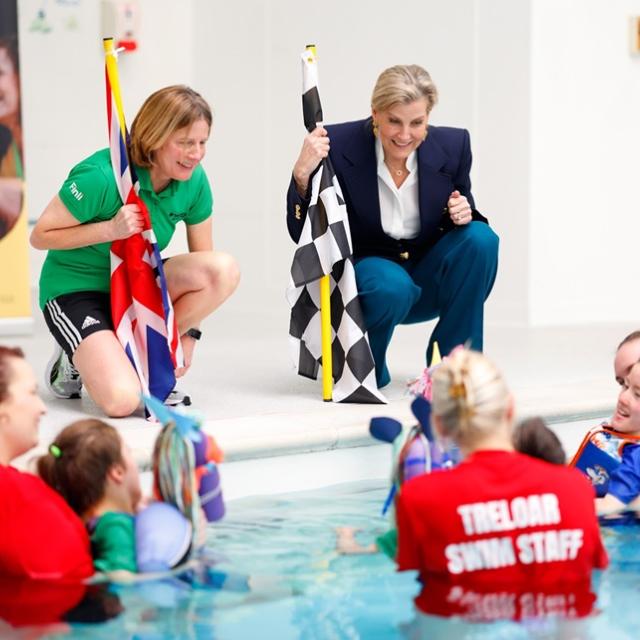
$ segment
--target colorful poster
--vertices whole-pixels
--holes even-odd
[[[17,13],[17,0],[0,0],[0,333],[7,326],[12,333],[20,326],[30,327],[31,306],[30,301],[28,257],[28,237],[24,174],[24,162],[20,91]]]

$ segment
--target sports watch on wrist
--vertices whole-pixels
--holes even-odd
[[[184,335],[190,336],[191,337],[196,340],[200,340],[203,333],[199,330],[194,328],[191,328],[186,331]]]

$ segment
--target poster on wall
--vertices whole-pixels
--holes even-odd
[[[0,334],[31,331],[31,309],[29,284],[28,237],[24,167],[23,136],[21,113],[19,55],[18,45],[17,0],[0,0]]]

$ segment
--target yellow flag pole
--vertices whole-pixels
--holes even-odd
[[[433,345],[431,362],[428,366],[430,368],[440,364],[442,360],[437,341],[434,341]]]
[[[321,331],[322,357],[322,374],[323,400],[327,402],[332,400],[332,388],[333,384],[332,375],[332,336],[331,317],[330,294],[330,279],[327,274],[320,279]]]
[[[322,276],[319,283],[320,289],[321,336],[322,370],[322,387],[323,399],[326,403],[332,400],[332,390],[333,386],[332,371],[332,337],[330,291],[330,279],[328,275]],[[314,60],[317,59],[317,50],[315,45],[307,45],[306,49],[312,51]]]
[[[103,38],[103,44],[105,55],[105,62],[112,94],[115,104],[121,132],[125,132],[126,128],[122,103],[118,70],[117,61],[117,53],[114,47],[114,43],[113,38]]]

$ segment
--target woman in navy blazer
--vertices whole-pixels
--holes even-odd
[[[295,165],[287,197],[287,226],[292,239],[298,242],[310,200],[310,179],[322,159],[329,154],[342,189],[350,223],[357,286],[375,362],[378,386],[384,386],[391,380],[384,357],[395,326],[440,318],[427,345],[427,363],[431,360],[433,342],[437,341],[443,356],[458,344],[468,342],[474,350],[483,350],[483,305],[493,285],[497,270],[498,238],[488,225],[487,219],[476,210],[470,183],[471,155],[469,133],[463,129],[429,126],[430,111],[437,101],[437,91],[428,73],[418,65],[400,65],[385,70],[378,79],[372,97],[372,116],[364,120],[317,128],[307,136]]]

